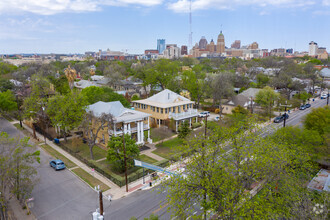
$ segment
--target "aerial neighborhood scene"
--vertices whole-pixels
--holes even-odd
[[[106,219],[117,220],[260,219],[330,219],[330,53],[330,0],[235,1],[223,0],[63,0],[2,0],[0,4],[0,147],[0,220],[102,220]]]

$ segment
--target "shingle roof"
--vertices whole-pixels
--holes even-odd
[[[145,113],[138,111],[133,110],[126,108],[122,105],[120,101],[106,102],[99,101],[99,102],[93,104],[88,106],[87,108],[88,110],[93,112],[96,117],[98,117],[102,115],[103,114],[110,114],[114,117],[114,121],[119,122],[127,122],[131,121],[140,120],[142,119],[150,116],[150,114]]]
[[[254,99],[256,96],[256,95],[260,90],[261,89],[254,88],[250,88],[246,90],[239,94],[244,96],[246,97],[249,98],[252,96]]]
[[[239,106],[246,107],[249,103],[250,105],[250,99],[240,94],[238,95],[233,97],[232,100],[231,100],[224,104],[229,105],[236,106],[241,105]]]
[[[326,77],[330,77],[330,68],[324,68],[320,71],[320,75]]]

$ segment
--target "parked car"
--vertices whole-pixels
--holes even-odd
[[[218,117],[217,115],[214,120],[215,121],[219,121],[220,119],[219,115]]]
[[[311,107],[311,104],[307,103],[309,104],[305,104],[306,109],[307,108]]]
[[[279,123],[283,121],[284,119],[288,119],[289,117],[290,116],[286,113],[282,115],[277,117],[274,119],[274,123]]]
[[[299,109],[301,110],[305,110],[306,108],[306,106],[305,105],[301,105]]]
[[[54,168],[57,172],[57,170],[65,169],[66,167],[64,163],[64,162],[59,159],[55,159],[57,160],[51,160],[50,162],[50,166]]]
[[[322,93],[320,97],[322,98],[320,99],[325,99],[329,96],[328,95],[327,93],[323,93],[323,95]]]
[[[210,115],[210,112],[209,111],[205,111],[200,113],[199,113],[198,117],[206,117]]]

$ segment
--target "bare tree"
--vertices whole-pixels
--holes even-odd
[[[93,149],[94,146],[96,145],[98,136],[101,130],[105,128],[107,128],[109,132],[113,123],[113,116],[110,114],[103,114],[99,116],[95,115],[92,111],[88,111],[90,112],[87,112],[85,118],[82,123],[81,126],[84,132],[84,135],[90,150],[91,159],[94,160]]]

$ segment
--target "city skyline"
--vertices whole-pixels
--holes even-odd
[[[188,45],[189,35],[189,0],[173,0],[169,1],[157,0],[114,0],[102,1],[80,0],[43,1],[29,0],[12,0],[0,2],[0,16],[2,29],[0,35],[0,54],[21,53],[83,53],[87,51],[94,51],[110,49],[116,51],[126,51],[132,54],[142,54],[145,49],[157,49],[157,39],[165,39],[167,44]],[[284,0],[273,2],[269,0],[257,0],[252,2],[220,0],[194,0],[192,4],[193,17],[192,15],[193,46],[198,42],[203,35],[209,42],[212,38],[215,42],[221,29],[226,37],[226,47],[230,47],[235,40],[241,40],[241,46],[257,41],[260,48],[272,49],[277,48],[292,48],[298,51],[308,51],[308,46],[311,41],[317,42],[319,46],[330,48],[328,23],[330,22],[330,0],[312,0],[308,1],[296,0]]]

